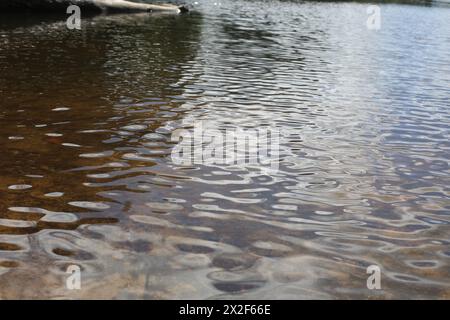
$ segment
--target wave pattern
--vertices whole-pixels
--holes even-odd
[[[169,298],[449,298],[449,164],[450,38],[447,8],[382,5],[383,25],[377,32],[366,29],[366,5],[317,3],[224,1],[219,4],[207,1],[189,16],[122,16],[91,18],[84,22],[84,31],[74,35],[59,22],[32,22],[28,27],[4,27],[0,31],[0,64],[5,71],[0,78],[0,139],[4,153],[0,160],[0,297]],[[267,171],[257,166],[205,164],[177,165],[170,159],[174,144],[170,135],[177,129],[191,129],[202,120],[221,132],[235,128],[272,128],[281,132],[279,170]],[[66,269],[69,264],[80,265],[83,273],[82,291],[68,291],[65,287]],[[366,267],[375,264],[382,268],[382,290],[373,291],[366,289]]]

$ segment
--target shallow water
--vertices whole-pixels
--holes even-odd
[[[380,31],[366,29],[367,4],[224,0],[220,3],[202,1],[190,15],[176,16],[119,15],[84,18],[82,31],[71,31],[56,17],[1,18],[0,28],[0,143],[3,151],[0,164],[0,298],[135,298],[158,299],[183,298],[450,298],[450,203],[449,198],[450,8],[382,4]],[[280,132],[278,170],[266,170],[260,165],[175,164],[172,159],[171,133],[180,128],[190,129],[203,120],[218,130],[238,128],[269,128]],[[74,264],[82,268],[82,290],[66,289],[67,267]],[[366,289],[366,269],[370,265],[381,266],[381,290]]]

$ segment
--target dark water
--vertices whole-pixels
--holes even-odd
[[[369,30],[366,26],[368,4],[226,1],[204,1],[188,16],[102,16],[83,19],[83,31],[69,31],[57,17],[2,17],[0,24],[0,238],[0,298],[54,298],[438,298],[450,298],[450,203],[449,199],[450,111],[450,8],[382,4],[380,31]],[[176,165],[171,159],[171,133],[177,128],[190,128],[203,119],[221,131],[227,128],[276,128],[281,133],[279,170],[271,171],[248,165]],[[74,264],[82,267],[82,290],[66,289],[67,267]],[[366,289],[366,267],[377,264],[382,269],[381,290]]]

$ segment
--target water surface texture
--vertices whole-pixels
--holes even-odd
[[[0,298],[126,298],[137,299],[208,298],[277,298],[294,299],[327,298],[450,298],[450,170],[450,8],[387,4],[381,6],[381,30],[367,29],[367,4],[224,0],[200,2],[189,15],[124,15],[85,17],[82,31],[68,31],[63,20],[51,16],[2,17],[0,26]],[[273,171],[247,165],[175,164],[171,159],[171,133],[178,128],[190,129],[202,120],[219,130],[238,128],[271,128],[280,132],[279,169]],[[366,289],[366,267],[377,264],[381,269],[381,290]],[[80,265],[82,276],[81,290],[66,289],[67,267]]]

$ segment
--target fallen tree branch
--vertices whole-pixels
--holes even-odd
[[[158,12],[165,11],[169,11],[180,12],[180,8],[178,6],[169,4],[161,5],[155,5],[151,4],[139,3],[123,0],[94,0],[94,4],[104,10],[125,11],[148,11],[146,12],[153,11]]]
[[[181,7],[170,4],[152,4],[142,3],[124,0],[0,0],[0,10],[29,10],[52,11],[59,11],[71,5],[78,5],[82,10],[110,12],[173,12],[175,13],[187,11],[186,7]]]

